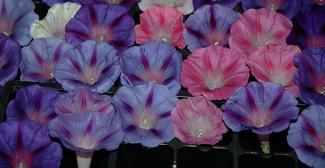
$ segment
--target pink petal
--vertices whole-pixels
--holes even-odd
[[[190,93],[195,96],[203,95],[205,97],[210,100],[216,100],[227,99],[238,87],[246,85],[248,81],[249,75],[249,69],[246,67],[244,58],[239,54],[233,50],[217,46],[210,46],[210,47],[199,49],[195,51],[184,61],[181,76],[181,82],[183,86],[187,88]]]
[[[148,41],[154,40],[158,40],[170,43],[170,44],[179,48],[185,48],[185,41],[183,37],[184,24],[183,23],[183,15],[174,8],[170,7],[151,7],[144,12],[140,16],[140,24],[135,27],[136,35],[136,41],[138,44],[142,44]]]

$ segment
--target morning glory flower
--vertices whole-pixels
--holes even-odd
[[[177,8],[176,9],[178,10],[185,15],[187,15],[193,12],[194,8],[193,7],[193,0],[141,0],[138,5],[141,10],[144,11],[153,6],[167,7],[166,6]]]
[[[194,8],[197,9],[205,5],[209,5],[218,4],[231,8],[233,8],[239,3],[240,3],[241,0],[193,0]]]

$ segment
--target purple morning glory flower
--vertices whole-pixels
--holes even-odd
[[[246,87],[242,87],[237,90],[228,100],[222,107],[224,113],[223,117],[226,124],[229,127],[234,131],[237,132],[244,130],[252,129],[255,133],[263,135],[267,135],[273,132],[279,132],[285,130],[289,125],[291,120],[296,119],[298,116],[299,109],[296,106],[298,102],[297,101],[291,91],[286,90],[280,85],[268,82],[263,84],[255,82],[250,82]]]
[[[76,14],[74,18],[69,21],[66,27],[66,40],[77,47],[81,43],[86,40],[90,40],[103,41],[108,43],[113,46],[120,51],[125,49],[134,44],[134,22],[132,18],[128,15],[127,10],[122,7],[115,5],[93,4],[95,5],[84,5]]]
[[[8,121],[0,124],[0,130],[1,134],[0,139],[0,168],[49,168],[47,167],[55,168],[59,168],[61,163],[62,155],[62,150],[60,145],[56,142],[52,142],[48,135],[48,129],[47,127],[31,121],[18,122],[16,121]]]
[[[72,2],[76,2],[74,3],[81,1],[79,0],[42,0],[43,2],[47,4],[47,5],[51,7],[56,4],[59,3]]]
[[[65,54],[68,50],[73,48],[71,45],[58,38],[40,38],[34,40],[27,46],[22,49],[22,53],[21,74],[21,80],[39,82],[53,82],[55,69],[58,62]]]
[[[128,143],[140,143],[147,147],[155,147],[164,142],[168,142],[172,140],[174,136],[172,131],[171,114],[172,109],[176,106],[177,99],[175,95],[170,92],[166,86],[152,83],[147,84],[134,86],[124,86],[119,89],[116,94],[113,98],[113,104],[117,110],[117,114],[121,122],[123,130],[125,134],[124,141]]]
[[[54,103],[56,99],[59,95],[59,92],[53,89],[46,87],[41,87],[37,85],[33,85],[25,88],[19,89],[14,100],[11,100],[7,108],[6,114],[7,116],[7,120],[32,120],[38,122],[42,124],[47,124],[51,120],[56,117],[54,110]]]
[[[64,146],[69,149],[77,152],[86,153],[91,153],[101,149],[112,150],[116,149],[123,140],[123,134],[120,123],[115,120],[113,116],[108,115],[104,113],[94,112],[85,112],[83,113],[71,113],[63,115],[59,115],[49,123],[49,127],[50,135],[57,138],[61,139]]]
[[[0,33],[0,85],[4,85],[7,82],[14,79],[16,77],[21,59],[21,56],[20,47],[15,41]]]
[[[111,101],[112,101],[111,97],[106,95],[99,95],[98,93],[90,91],[88,88],[83,88],[76,90],[59,96],[55,104],[55,112],[59,115],[67,114],[68,113],[79,113],[92,111],[93,112],[100,112],[105,113],[108,115],[114,115],[115,113],[114,107],[111,105]]]
[[[289,18],[293,18],[301,8],[301,0],[242,0],[242,4],[243,8],[245,11],[252,8],[258,9],[259,8],[266,8],[277,11],[284,14],[285,15]]]
[[[292,44],[298,45],[302,48],[325,47],[325,28],[324,30],[325,24],[325,6],[317,6],[319,7],[310,8],[300,11],[294,19],[293,22],[294,23],[293,30],[288,38],[287,43]]]
[[[100,4],[100,3],[104,4],[113,5],[118,5],[127,9],[129,9],[135,4],[141,1],[139,0],[78,0],[81,4],[85,5],[86,4],[92,4],[96,3]]]
[[[325,105],[312,105],[307,109],[303,111],[299,117],[297,122],[292,124],[289,130],[287,139],[290,146],[294,149],[297,154],[299,160],[300,160],[309,166],[315,168],[325,168],[325,122],[324,124],[325,118]]]
[[[241,0],[193,0],[194,8],[197,9],[203,6],[209,4],[207,5],[219,4],[230,8],[234,8]]]
[[[91,90],[95,92],[103,93],[109,90],[120,75],[120,71],[119,58],[117,55],[117,51],[111,46],[106,43],[93,41],[84,41],[78,48],[70,50],[66,53],[64,58],[59,61],[56,68],[55,75],[56,80],[62,85],[65,90],[70,91],[84,87],[87,87]]]
[[[236,12],[229,8],[225,7],[221,5],[216,4],[211,6],[205,6],[197,10],[193,14],[189,16],[185,23],[186,27],[184,33],[184,37],[190,51],[194,52],[193,51],[199,48],[203,48],[212,45],[219,45],[223,46],[228,44],[229,33],[231,25],[235,21],[239,18],[240,14]]]
[[[325,48],[307,48],[300,54],[295,57],[295,61],[294,63],[297,68],[297,71],[294,78],[296,83],[299,88],[299,96],[305,103],[310,104],[325,104]]]
[[[32,39],[31,35],[30,34],[30,29],[31,25],[38,17],[34,12],[34,7],[35,9],[34,3],[30,0],[0,0],[0,33],[2,33],[8,36],[13,36],[20,45],[25,45],[29,43]]]
[[[182,63],[182,59],[181,54],[177,52],[175,48],[170,45],[169,44],[157,41],[152,41],[144,44],[140,46],[136,46],[128,49],[122,54],[121,61],[122,74],[121,79],[121,83],[124,85],[135,85],[144,84],[150,82],[154,82],[159,84],[166,85],[173,94],[177,95],[181,87],[180,84],[180,74]]]

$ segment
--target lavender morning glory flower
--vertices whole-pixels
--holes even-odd
[[[0,168],[49,168],[47,167],[55,168],[59,168],[61,163],[62,155],[62,150],[60,145],[56,142],[52,142],[48,135],[48,129],[47,127],[31,121],[18,122],[16,121],[8,121],[0,124],[0,130],[1,134],[0,139]]]
[[[277,11],[284,14],[285,15],[289,18],[293,18],[301,8],[301,0],[242,0],[242,4],[243,8],[245,11],[252,8],[266,8]]]
[[[303,51],[303,52],[295,57],[295,61],[294,63],[297,68],[297,72],[294,78],[296,83],[299,88],[299,96],[305,103],[310,104],[325,104],[325,48],[310,48]]]
[[[239,18],[240,14],[236,12],[229,8],[217,4],[210,6],[205,6],[197,10],[187,19],[185,23],[186,27],[184,33],[184,37],[190,51],[194,52],[193,51],[199,48],[203,48],[212,45],[219,45],[223,46],[228,44],[229,33],[231,25],[235,21]]]
[[[40,38],[34,40],[27,46],[22,49],[22,53],[21,74],[21,80],[39,82],[54,82],[54,72],[56,68],[56,65],[58,62],[65,54],[68,50],[73,48],[71,45],[57,38]]]
[[[53,120],[49,123],[49,127],[50,135],[60,139],[65,147],[69,149],[77,152],[77,159],[79,168],[86,168],[90,166],[92,155],[93,152],[102,149],[111,150],[115,150],[123,140],[123,133],[121,129],[121,125],[111,116],[105,113],[91,112],[86,112],[82,113],[71,113],[63,115],[60,115]]]
[[[255,133],[267,139],[261,140],[264,141],[261,145],[263,152],[268,153],[269,151],[269,147],[268,143],[267,136],[273,132],[280,132],[284,130],[289,127],[290,121],[297,118],[299,110],[296,106],[298,102],[293,94],[288,90],[284,90],[283,86],[277,84],[266,82],[268,83],[264,83],[250,82],[246,87],[242,87],[237,90],[227,101],[222,107],[222,109],[224,112],[223,118],[227,126],[237,133],[243,130],[247,130],[251,129]]]
[[[325,6],[320,6],[318,7],[312,8],[308,8],[299,12],[293,21],[294,21],[293,31],[291,33],[287,41],[288,41],[289,44],[294,44],[298,45],[302,48],[325,47],[325,28],[324,30],[325,24]]]
[[[96,4],[92,5],[85,5],[78,11],[73,19],[67,24],[66,29],[66,40],[77,47],[81,43],[86,40],[90,40],[103,41],[108,43],[113,46],[120,51],[125,49],[130,46],[134,45],[134,22],[132,18],[128,15],[127,10],[122,7],[115,5],[111,6],[102,4]]]
[[[18,71],[21,58],[20,46],[13,40],[9,38],[3,34],[0,34],[0,85],[4,85],[7,82],[14,79],[16,76]]]
[[[82,43],[80,46],[75,49],[70,50],[66,53],[64,58],[59,61],[56,68],[55,75],[56,80],[62,85],[65,90],[70,91],[84,87],[87,87],[93,91],[101,93],[108,91],[113,85],[115,81],[116,81],[120,74],[119,58],[117,55],[117,51],[111,46],[106,43],[93,41],[88,40]]]
[[[234,8],[241,0],[193,0],[194,8],[197,9],[205,5],[222,4],[220,5],[226,6],[230,8]]]
[[[174,135],[173,135],[171,119],[170,115],[172,110],[176,105],[177,99],[175,95],[170,92],[166,86],[157,84],[150,83],[148,84],[133,86],[124,86],[119,89],[116,94],[113,98],[113,104],[117,110],[117,115],[121,121],[123,130],[125,134],[124,141],[128,143],[140,143],[145,146],[150,147],[155,147],[164,142],[168,142],[173,139]]]
[[[34,12],[34,7],[35,9],[34,3],[30,0],[0,0],[0,12],[1,10],[0,19],[0,33],[2,33],[8,36],[13,36],[20,45],[25,45],[29,43],[32,39],[32,38],[30,34],[30,27],[34,20],[38,19],[38,17]]]
[[[54,103],[56,99],[59,95],[59,92],[53,89],[46,87],[41,87],[37,85],[33,85],[25,88],[20,89],[16,94],[16,98],[13,100],[11,100],[7,108],[6,114],[7,116],[7,120],[32,120],[38,122],[42,124],[47,124],[51,120],[57,116],[54,112]]]
[[[124,85],[135,85],[144,84],[149,82],[153,82],[161,84],[166,85],[171,92],[175,95],[178,93],[181,87],[180,84],[180,74],[182,63],[182,58],[180,54],[169,44],[157,41],[152,41],[144,44],[140,46],[136,46],[126,50],[122,55],[121,64],[122,71],[121,82]]]
[[[114,115],[115,111],[112,105],[111,104],[111,97],[106,95],[99,95],[98,93],[90,91],[88,88],[83,88],[76,90],[59,96],[55,104],[55,112],[59,115],[61,115],[69,113],[79,113],[92,111],[93,112],[100,112],[105,113],[108,115]]]
[[[297,154],[299,160],[300,160],[309,166],[315,168],[324,168],[325,166],[325,109],[325,105],[312,105],[307,109],[303,111],[299,117],[297,122],[292,124],[290,127],[287,139],[290,146],[294,149]]]

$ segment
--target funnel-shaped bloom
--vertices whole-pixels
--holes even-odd
[[[20,46],[13,40],[2,34],[0,34],[0,85],[4,85],[7,82],[14,79],[16,76],[18,71],[21,58]]]
[[[75,3],[65,2],[67,3],[60,4],[56,4],[48,10],[48,12],[45,18],[41,20],[38,20],[33,23],[31,27],[31,34],[34,39],[36,38],[49,37],[55,37],[60,38],[64,40],[65,38],[65,29],[66,25],[74,16],[81,6],[79,4]]]
[[[222,107],[222,109],[224,112],[223,118],[228,127],[230,127],[233,131],[238,132],[244,130],[252,129],[254,133],[265,135],[270,134],[273,132],[280,132],[288,128],[291,120],[297,119],[299,110],[296,106],[298,102],[290,91],[284,89],[281,85],[267,82],[262,84],[255,82],[250,82],[247,87],[242,87],[235,92]]]
[[[293,18],[301,8],[301,0],[242,0],[242,5],[245,11],[246,10],[253,8],[267,8],[272,10],[277,11],[284,14],[285,15],[289,18]]]
[[[302,53],[298,46],[282,45],[267,45],[269,46],[259,48],[254,52],[250,56],[247,62],[255,78],[260,82],[270,82],[277,83],[283,85],[287,89],[291,90],[296,97],[298,94],[298,88],[295,84],[293,79],[296,72],[296,69],[294,65],[294,58],[296,55]]]
[[[21,80],[39,82],[54,82],[54,74],[56,66],[59,61],[65,54],[68,50],[74,48],[70,44],[66,43],[60,39],[56,38],[40,38],[34,40],[27,46],[22,49],[22,53],[21,74]]]
[[[305,49],[302,54],[295,57],[295,65],[297,68],[297,72],[295,76],[295,81],[299,89],[299,96],[305,103],[310,104],[325,104],[325,48],[313,48],[315,49],[309,48],[311,49]]]
[[[231,29],[231,35],[229,39],[229,43],[230,47],[240,53],[244,54],[248,56],[253,52],[254,52],[256,48],[268,45],[269,44],[286,44],[286,39],[290,33],[292,28],[292,24],[290,20],[285,16],[270,9],[263,8],[258,10],[252,9],[247,10],[232,26]]]
[[[28,44],[32,39],[31,35],[30,34],[30,29],[31,25],[38,17],[34,12],[34,7],[35,9],[34,3],[30,0],[0,0],[0,33],[2,33],[8,36],[13,36],[19,44],[23,46],[24,45]]]
[[[135,85],[144,84],[150,82],[166,85],[171,92],[175,95],[178,93],[181,87],[180,84],[180,76],[182,60],[181,55],[171,46],[165,43],[157,41],[151,41],[153,42],[148,42],[138,47],[138,46],[133,47],[125,51],[122,56],[121,63],[122,72],[121,81],[122,85]]]
[[[325,117],[325,105],[312,105],[307,109],[303,111],[299,117],[297,122],[292,124],[290,127],[287,139],[288,139],[288,144],[294,149],[297,154],[299,160],[300,160],[309,166],[315,168],[325,168],[325,123],[324,125]]]
[[[70,50],[66,53],[64,59],[59,60],[55,73],[55,77],[58,82],[62,85],[65,90],[70,91],[84,87],[87,87],[93,91],[101,93],[108,91],[113,85],[115,81],[116,81],[120,74],[119,58],[115,49],[111,46],[105,43],[101,42],[89,41],[85,41],[78,48]]]
[[[298,14],[294,19],[294,28],[288,39],[288,43],[298,45],[302,48],[325,47],[325,28],[324,30],[325,24],[325,6],[320,6],[322,7],[309,8],[298,13]]]
[[[184,87],[188,88],[189,93],[195,96],[203,95],[205,97],[210,100],[216,100],[227,99],[238,87],[246,85],[248,81],[249,75],[249,71],[248,67],[246,67],[244,58],[237,53],[230,49],[224,48],[217,46],[210,46],[210,47],[199,49],[194,52],[185,60],[183,64],[183,68],[181,74],[181,82]]]
[[[74,18],[69,21],[66,27],[66,40],[77,47],[81,43],[86,40],[90,40],[101,41],[106,42],[113,46],[120,51],[125,49],[130,46],[134,45],[134,22],[132,18],[128,15],[127,10],[122,7],[115,5],[111,6],[102,4],[96,4],[92,5],[84,5],[76,14]]]
[[[166,42],[181,49],[185,47],[185,41],[183,37],[184,24],[183,23],[183,15],[174,8],[170,7],[151,7],[144,12],[140,16],[140,24],[135,27],[136,37],[136,41],[138,44],[142,44],[148,41],[154,40],[158,40]]]
[[[184,37],[189,50],[193,52],[195,50],[199,48],[203,48],[212,45],[219,45],[223,46],[228,44],[229,33],[231,25],[239,18],[240,14],[236,12],[229,8],[225,7],[221,5],[216,4],[209,6],[205,6],[197,10],[187,19],[185,23],[186,25],[184,33]]]
[[[111,104],[111,97],[106,95],[100,95],[97,93],[93,92],[86,88],[82,88],[77,90],[76,90],[59,96],[55,104],[55,112],[59,115],[63,115],[69,113],[80,113],[92,111],[93,112],[100,112],[105,113],[112,116],[115,114],[115,110]]]
[[[53,120],[49,124],[49,129],[51,137],[59,138],[62,142],[65,147],[76,152],[89,153],[102,149],[111,150],[115,150],[120,144],[123,140],[123,134],[120,123],[117,122],[112,115],[108,115],[104,113],[94,112],[85,112],[83,113],[71,113],[63,115],[59,115]]]
[[[51,120],[56,117],[54,110],[54,103],[56,99],[59,95],[59,92],[53,89],[46,87],[41,87],[37,85],[33,85],[25,88],[20,89],[16,94],[16,98],[9,103],[6,114],[8,120],[16,120],[20,121],[27,120],[32,120],[42,124],[47,124]]]
[[[145,146],[150,147],[155,147],[164,142],[168,142],[173,139],[174,135],[173,135],[171,119],[170,115],[172,110],[176,105],[177,99],[175,95],[170,92],[166,86],[161,85],[157,84],[150,83],[148,84],[133,86],[124,86],[119,89],[116,94],[113,98],[113,104],[117,110],[117,114],[121,121],[123,130],[125,134],[124,141],[128,143],[140,143]]]
[[[173,129],[175,136],[185,143],[194,144],[207,144],[214,145],[222,139],[222,134],[226,133],[227,129],[223,122],[222,117],[222,113],[220,109],[219,109],[212,103],[205,98],[200,96],[201,97],[189,97],[188,99],[178,100],[177,105],[172,112]]]
[[[233,8],[242,0],[193,0],[194,8],[197,9],[205,5],[209,5],[218,4],[231,8]]]
[[[143,11],[144,11],[153,6],[157,6],[166,7],[166,6],[173,7],[180,11],[181,12],[185,15],[192,13],[194,9],[193,6],[193,0],[140,0],[142,1],[138,4],[140,9]]]
[[[59,168],[61,163],[62,155],[62,150],[60,145],[56,142],[52,142],[48,135],[48,129],[47,127],[31,121],[18,122],[16,121],[8,121],[0,124],[0,130],[1,134],[0,139],[0,167],[3,168]]]

